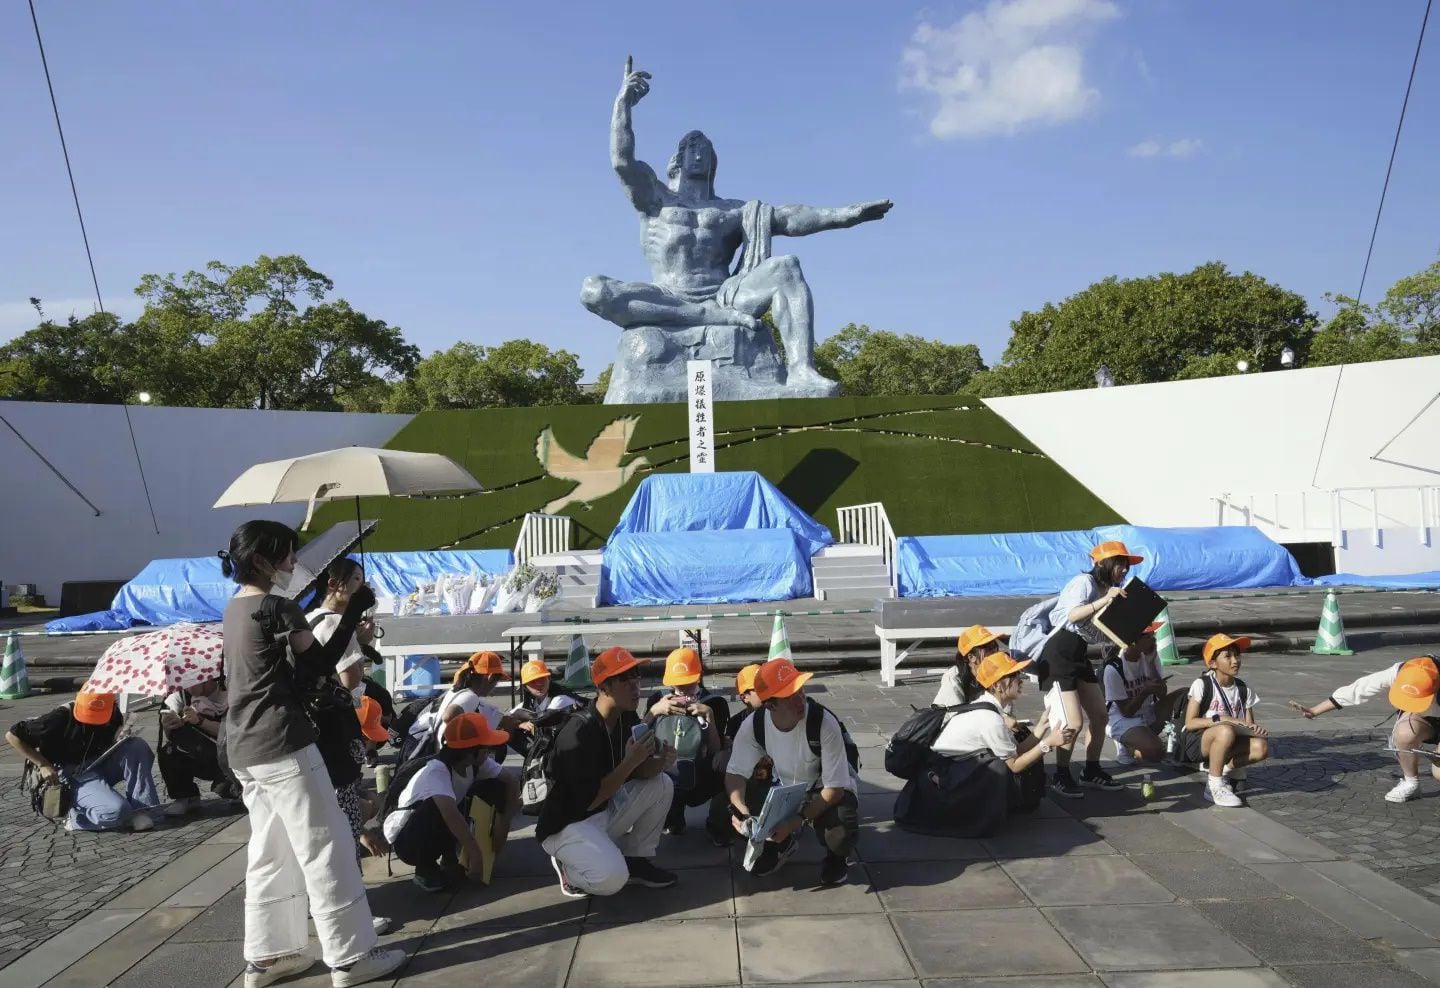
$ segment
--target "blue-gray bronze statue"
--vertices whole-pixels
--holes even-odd
[[[592,275],[583,282],[581,297],[585,308],[622,328],[619,352],[605,399],[610,404],[686,400],[685,360],[715,360],[714,393],[721,400],[785,397],[824,397],[838,394],[838,384],[820,375],[814,365],[813,298],[795,257],[770,255],[771,236],[802,236],[879,219],[893,206],[889,199],[830,209],[718,198],[714,186],[717,158],[711,142],[698,130],[682,136],[663,184],[649,165],[636,158],[631,109],[650,91],[650,73],[633,70],[628,59],[622,87],[614,105],[610,142],[612,163],[641,219],[641,241],[655,283],[627,282]],[[768,312],[778,330],[786,357],[783,367],[762,318]]]

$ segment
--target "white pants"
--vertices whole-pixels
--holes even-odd
[[[627,884],[629,872],[625,857],[649,858],[654,856],[672,798],[673,784],[668,775],[661,773],[653,778],[627,781],[613,797],[604,811],[567,826],[542,842],[542,848],[562,865],[568,884],[593,895],[607,896],[618,892]]]
[[[249,816],[251,830],[246,877],[244,958],[250,961],[263,961],[304,950],[308,940],[307,911],[313,917],[325,964],[333,967],[350,965],[376,946],[377,942],[348,820],[338,803],[334,789],[317,748],[312,744],[278,761],[234,769]]]

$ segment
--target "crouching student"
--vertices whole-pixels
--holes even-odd
[[[729,792],[724,788],[723,777],[735,739],[742,725],[752,713],[761,709],[763,704],[755,690],[756,675],[762,666],[758,662],[743,667],[737,674],[736,693],[742,704],[740,710],[728,718],[723,730],[724,748],[716,757],[716,764],[722,774],[721,790],[712,798],[705,826],[706,833],[712,844],[718,847],[728,846],[738,838],[731,821]],[[773,766],[768,757],[762,757],[753,770],[751,777],[753,781],[768,783]]]
[[[151,812],[160,802],[152,774],[154,755],[148,744],[138,736],[119,740],[123,719],[113,694],[81,692],[72,701],[41,715],[21,721],[6,734],[6,741],[49,782],[64,782],[70,793],[72,804],[66,820],[67,830],[96,831],[127,827],[137,832],[154,828]],[[114,787],[123,780],[126,788],[123,796]]]
[[[654,725],[658,739],[676,751],[676,763],[669,771],[674,789],[671,806],[666,818],[664,832],[674,836],[686,831],[685,811],[687,807],[707,804],[723,790],[724,761],[717,768],[716,757],[725,751],[723,727],[729,720],[729,708],[724,699],[703,687],[703,666],[699,655],[693,648],[681,647],[672,651],[667,658],[662,683],[667,689],[654,693],[647,701],[646,722]]]
[[[1243,787],[1248,765],[1260,762],[1268,755],[1268,732],[1255,722],[1253,709],[1259,698],[1238,676],[1242,663],[1241,655],[1252,644],[1249,638],[1216,634],[1205,642],[1202,653],[1208,671],[1193,683],[1187,696],[1184,729],[1188,735],[1184,760],[1191,760],[1196,753],[1192,738],[1198,734],[1198,754],[1208,772],[1205,798],[1218,806],[1235,807],[1243,805],[1232,785]]]
[[[1075,738],[1073,729],[1039,727],[1044,736],[1037,737],[1013,721],[1011,712],[1024,687],[1024,671],[1032,661],[1017,662],[1006,652],[995,652],[983,658],[974,672],[983,693],[965,709],[952,714],[932,746],[934,756],[929,766],[907,782],[895,804],[896,822],[906,830],[957,837],[982,837],[997,833],[1015,812],[1032,812],[1044,795],[1044,755]]]
[[[1010,635],[993,633],[988,627],[976,624],[964,630],[958,638],[955,663],[942,674],[940,685],[932,704],[941,707],[956,706],[972,702],[981,696],[985,691],[976,678],[975,670],[982,659],[1005,648]]]
[[[382,829],[396,856],[415,867],[413,882],[428,893],[448,890],[462,873],[461,854],[469,864],[464,876],[477,881],[484,879],[484,854],[471,825],[468,809],[470,799],[481,799],[496,808],[504,803],[504,788],[496,779],[475,781],[476,770],[489,756],[490,749],[507,743],[508,733],[491,729],[482,713],[463,713],[450,719],[443,727],[441,748],[437,753],[419,758],[405,769],[409,778],[395,780],[394,785],[401,788],[395,809],[385,816]]]
[[[1361,704],[1383,691],[1387,691],[1388,700],[1400,713],[1390,738],[1402,775],[1402,780],[1384,795],[1386,802],[1401,803],[1417,797],[1420,788],[1419,769],[1422,755],[1417,753],[1421,746],[1440,740],[1440,705],[1436,701],[1436,687],[1440,680],[1440,660],[1435,656],[1420,656],[1366,675],[1335,691],[1328,699],[1307,708],[1292,700],[1291,705],[1309,720],[1334,710]],[[1440,761],[1430,760],[1432,778],[1440,782]]]
[[[1107,731],[1119,749],[1118,765],[1131,765],[1137,760],[1151,764],[1161,762],[1164,752],[1159,732],[1164,728],[1160,702],[1166,695],[1165,677],[1161,677],[1152,627],[1134,643],[1121,650],[1113,649],[1103,668],[1102,681],[1108,717]]]
[[[572,897],[615,894],[629,883],[662,889],[675,885],[678,877],[652,863],[671,802],[673,785],[665,770],[673,761],[673,751],[665,748],[636,712],[640,702],[640,662],[624,648],[612,647],[595,657],[590,674],[598,694],[592,703],[568,716],[557,734],[551,767],[553,780],[536,825],[536,835],[558,874],[562,893]]]
[[[826,850],[820,869],[820,884],[828,886],[844,883],[848,874],[848,857],[857,844],[859,831],[858,784],[850,765],[841,724],[832,713],[807,698],[803,687],[813,674],[799,672],[789,660],[775,658],[762,665],[755,678],[755,693],[764,706],[745,719],[735,737],[725,778],[733,829],[742,834],[745,821],[762,810],[769,790],[775,784],[803,784],[811,787],[812,793],[796,817],[782,824],[770,837],[752,873],[759,876],[775,872],[798,847],[798,831],[811,825]],[[764,757],[774,765],[769,779],[756,779],[753,772]]]
[[[510,747],[523,756],[527,754],[538,726],[544,726],[543,722],[548,720],[547,715],[552,715],[581,705],[579,698],[554,680],[551,672],[544,661],[538,658],[527,661],[521,668],[520,677],[522,687],[520,709],[511,712],[516,719],[515,728],[511,730]]]
[[[178,817],[189,813],[201,798],[196,780],[210,781],[212,791],[222,799],[239,800],[242,788],[222,763],[218,734],[228,706],[228,698],[221,679],[216,677],[185,690],[174,690],[163,699],[160,715],[160,743],[156,751],[156,760],[171,802],[163,810],[167,816]]]

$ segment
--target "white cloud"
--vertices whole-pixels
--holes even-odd
[[[42,320],[28,300],[14,301],[0,301],[0,342],[8,341],[36,327]],[[96,312],[94,296],[40,300],[46,317],[61,323],[72,314],[82,318]],[[124,296],[107,301],[107,308],[127,320],[135,318],[143,310],[143,301],[137,297]]]
[[[1094,25],[1120,16],[1111,0],[991,0],[983,10],[970,13],[948,27],[921,22],[901,56],[899,87],[928,93],[939,101],[930,122],[931,134],[940,139],[969,138],[1013,133],[1028,126],[1060,123],[1080,118],[1097,103],[1101,94],[1083,78],[1083,49]]]
[[[1203,147],[1203,142],[1197,138],[1184,138],[1165,143],[1150,139],[1137,143],[1127,149],[1127,154],[1133,157],[1148,158],[1160,156],[1175,158],[1188,158],[1199,152]]]

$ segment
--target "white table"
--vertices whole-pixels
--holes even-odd
[[[968,624],[961,626],[950,626],[887,628],[876,625],[874,630],[880,643],[881,673],[881,687],[886,688],[895,686],[898,677],[906,675],[941,675],[949,667],[933,668],[913,668],[902,670],[898,668],[910,652],[924,644],[925,640],[937,638],[957,641],[959,634],[972,625]],[[1013,627],[990,625],[991,630],[999,634],[1008,634],[1013,631]],[[897,644],[906,642],[911,643],[904,650],[897,653]]]
[[[595,639],[605,639],[629,635],[652,635],[669,632],[680,632],[686,635],[699,653],[702,637],[711,627],[711,619],[692,618],[688,619],[672,619],[584,622],[547,623],[531,625],[517,625],[502,632],[509,641],[511,664],[511,694],[514,701],[520,656],[523,651],[541,649],[544,639],[562,637],[568,639],[577,634],[587,637],[587,645],[593,645]]]
[[[505,627],[524,615],[453,615],[414,616],[399,618],[381,617],[380,624],[384,634],[375,641],[374,647],[383,657],[386,676],[386,688],[396,695],[407,691],[404,656],[416,654],[468,656],[480,651],[493,651],[503,655],[510,649],[510,643],[504,632]],[[543,654],[541,642],[533,642],[524,649],[537,655]]]

